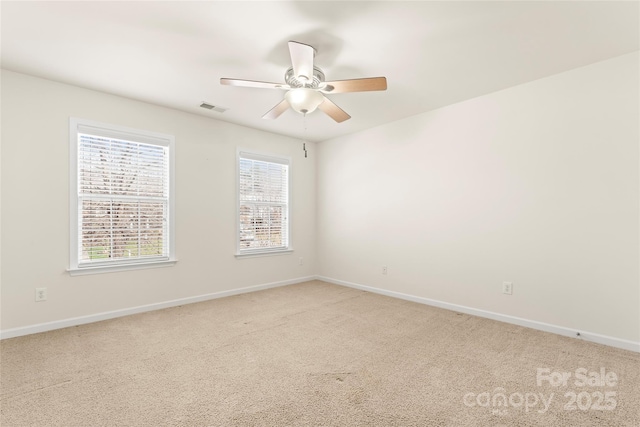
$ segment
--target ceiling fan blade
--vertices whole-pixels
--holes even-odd
[[[352,117],[348,114],[329,99],[325,97],[323,102],[319,104],[318,108],[321,110],[337,122],[340,123]]]
[[[258,88],[277,89],[290,89],[290,86],[286,84],[266,82],[249,80],[234,79],[226,78],[221,78],[219,82],[223,85],[237,86],[246,87]]]
[[[295,76],[297,77],[304,76],[307,80],[311,82],[313,78],[313,66],[315,53],[315,49],[309,45],[293,41],[289,41],[288,44],[290,52],[291,61]]]
[[[265,119],[275,119],[279,117],[283,112],[287,110],[290,106],[289,102],[285,99],[282,100],[284,101],[282,101],[266,113],[262,118]]]
[[[323,87],[320,88],[321,92],[333,94],[338,93],[372,91],[381,91],[387,89],[386,77],[374,77],[372,78],[366,78],[346,80],[332,81],[323,83]]]

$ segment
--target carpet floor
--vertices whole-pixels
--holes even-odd
[[[4,426],[491,426],[640,426],[640,354],[326,283],[314,281],[0,341],[0,425]]]

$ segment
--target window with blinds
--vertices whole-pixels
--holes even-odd
[[[167,261],[173,257],[172,221],[172,153],[173,137],[140,131],[132,131],[105,125],[90,124],[76,119],[72,124],[76,179],[72,183],[75,199],[75,217],[72,225],[75,235],[72,241],[72,268],[149,263]]]
[[[238,170],[239,231],[238,254],[248,254],[289,250],[289,159],[259,155],[254,153],[240,152]]]

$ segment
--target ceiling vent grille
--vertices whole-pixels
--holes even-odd
[[[201,108],[205,108],[206,109],[215,111],[219,113],[223,113],[228,110],[227,109],[222,107],[213,105],[205,102],[202,102],[200,105]]]

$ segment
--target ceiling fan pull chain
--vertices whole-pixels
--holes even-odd
[[[303,114],[303,150],[305,154],[305,158],[307,158],[306,139],[307,128],[306,119],[306,114],[307,113]]]

